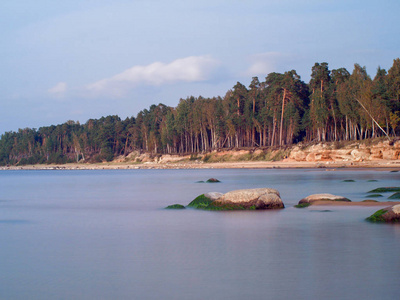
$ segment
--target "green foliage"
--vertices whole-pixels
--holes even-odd
[[[279,161],[287,157],[290,153],[289,151],[285,150],[280,150],[276,152],[271,159],[271,161]]]
[[[373,222],[385,222],[385,219],[381,216],[387,212],[388,211],[384,209],[380,209],[382,210],[379,210],[369,217],[365,219],[368,221]]]
[[[355,182],[355,180],[347,179],[348,180],[343,180],[343,182]]]
[[[307,85],[294,70],[283,73],[269,73],[261,83],[257,77],[253,77],[248,87],[239,82],[222,97],[205,98],[192,96],[179,100],[177,107],[169,107],[161,103],[142,110],[136,116],[122,120],[115,115],[89,120],[84,124],[72,121],[37,129],[20,129],[16,132],[7,132],[1,135],[0,144],[0,165],[18,165],[42,163],[93,162],[110,161],[118,157],[123,157],[134,151],[141,153],[145,152],[157,155],[169,153],[180,154],[191,154],[190,160],[197,160],[200,153],[209,153],[203,157],[203,162],[222,162],[234,159],[243,161],[260,160],[280,160],[289,154],[283,150],[288,145],[302,141],[307,142],[332,141],[334,148],[339,149],[351,141],[362,140],[369,142],[388,134],[395,136],[400,133],[400,59],[396,58],[388,72],[379,68],[373,81],[367,73],[365,67],[355,64],[352,73],[343,68],[330,70],[327,62],[315,63],[311,70],[311,80]],[[221,149],[253,149],[248,153],[234,157],[227,155],[214,155],[212,151]],[[255,155],[251,152],[260,147],[264,151]],[[278,147],[280,151],[276,153],[272,150]]]
[[[381,188],[377,188],[370,191],[367,193],[377,193],[394,192],[400,192],[400,187],[379,187]]]
[[[168,206],[164,209],[185,209],[185,206],[184,206],[180,204],[174,204],[169,206]]]

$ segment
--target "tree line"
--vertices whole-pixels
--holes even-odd
[[[90,119],[84,124],[72,121],[61,124],[33,129],[27,128],[2,134],[0,141],[0,165],[32,164],[41,163],[91,162],[110,161],[121,155],[127,155],[133,151],[149,152],[156,154],[174,154],[201,153],[223,148],[264,147],[280,147],[303,141],[329,141],[360,140],[384,136],[390,137],[398,135],[400,122],[400,59],[396,58],[388,71],[379,68],[373,80],[368,74],[365,67],[355,64],[352,73],[344,68],[330,70],[327,63],[315,63],[311,71],[311,79],[307,85],[294,70],[283,73],[269,73],[263,82],[254,76],[248,87],[239,82],[222,97],[205,98],[192,96],[180,100],[176,107],[170,107],[163,104],[153,105],[139,112],[136,117],[132,117],[122,120],[117,116],[109,116],[98,119]]]

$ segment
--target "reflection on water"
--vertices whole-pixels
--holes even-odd
[[[365,199],[367,191],[377,187],[398,185],[399,173],[367,171],[276,170],[123,170],[117,171],[28,171],[0,172],[0,228],[2,244],[0,248],[0,299],[261,299],[397,299],[400,270],[398,251],[400,247],[400,226],[370,224],[363,220],[377,209],[365,207],[332,207],[297,209],[292,207],[302,198],[313,193],[327,192],[341,195],[356,201]],[[191,210],[162,210],[165,206],[175,203],[187,204],[199,194],[210,191],[225,192],[236,188],[272,187],[279,190],[287,208],[283,210],[267,211],[210,212]],[[200,184],[195,182],[211,177],[219,178],[222,182],[217,184]],[[356,182],[343,182],[346,178]]]

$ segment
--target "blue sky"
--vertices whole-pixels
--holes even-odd
[[[155,0],[126,1],[120,0],[57,1],[45,0],[2,0],[0,4],[0,102],[0,133],[26,127],[37,128],[70,120],[85,122],[91,118],[117,114],[122,118],[134,116],[141,110],[159,102],[175,107],[180,99],[191,95],[208,97],[222,96],[239,81],[248,86],[253,76],[259,76],[261,82],[269,72],[282,72],[295,69],[304,81],[308,82],[314,62],[328,62],[330,69],[345,67],[351,72],[355,63],[366,66],[369,74],[373,77],[378,66],[389,70],[394,59],[400,56],[400,21],[398,17],[400,0],[367,1],[341,0],[262,0],[163,1]]]

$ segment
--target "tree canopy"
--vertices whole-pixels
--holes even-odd
[[[262,82],[258,77],[253,77],[248,87],[238,81],[223,97],[204,98],[191,96],[180,100],[176,107],[170,107],[163,104],[153,105],[139,112],[136,116],[122,120],[117,115],[88,120],[84,125],[74,121],[33,129],[27,128],[2,134],[0,141],[0,165],[7,165],[43,163],[90,162],[110,161],[121,155],[125,156],[134,151],[142,151],[157,154],[171,153],[180,154],[205,152],[223,148],[260,147],[280,147],[303,141],[326,141],[359,140],[384,136],[396,136],[400,129],[400,59],[393,60],[393,66],[387,71],[378,67],[376,75],[372,80],[365,68],[356,63],[351,73],[344,68],[329,70],[328,62],[316,63],[311,70],[311,79],[307,85],[294,70],[283,73],[269,73]]]

